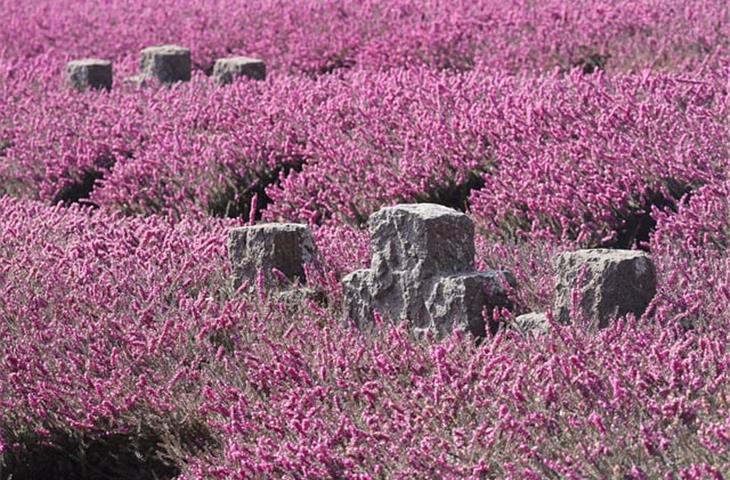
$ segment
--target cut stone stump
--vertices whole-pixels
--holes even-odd
[[[149,47],[142,50],[140,61],[140,72],[142,77],[155,79],[162,83],[172,83],[180,81],[189,81],[191,77],[191,60],[190,49],[174,45],[163,45],[159,46]]]
[[[502,273],[495,271],[469,273],[444,277],[437,281],[426,301],[426,309],[432,326],[440,337],[447,335],[453,330],[460,330],[469,332],[475,336],[480,337],[485,337],[489,326],[492,334],[496,332],[496,327],[486,324],[482,313],[485,309],[490,316],[493,309],[499,307],[511,307],[506,292],[502,284]]]
[[[563,253],[556,256],[557,279],[554,312],[556,320],[562,323],[569,323],[571,319],[571,307],[573,290],[577,288],[579,295],[578,309],[586,318],[597,322],[599,328],[605,328],[613,318],[631,313],[638,317],[643,314],[656,292],[656,269],[649,255],[643,252],[627,250],[591,249]]]
[[[228,252],[233,272],[233,287],[237,289],[247,281],[251,290],[257,286],[259,274],[263,275],[264,286],[268,290],[281,290],[289,286],[271,271],[276,268],[286,277],[287,281],[305,283],[305,265],[314,261],[316,254],[315,244],[309,228],[302,224],[283,224],[274,223],[230,229],[228,241]]]
[[[345,301],[345,318],[354,320],[358,328],[366,328],[365,322],[371,319],[373,313],[372,306],[371,283],[371,270],[366,269],[355,271],[343,277],[342,282]]]
[[[514,329],[525,334],[538,335],[547,334],[550,328],[550,326],[545,313],[533,312],[517,316],[514,321]]]
[[[406,321],[416,330],[430,330],[442,337],[456,328],[469,331],[478,336],[484,336],[486,329],[482,315],[483,309],[490,310],[496,306],[507,306],[506,293],[501,286],[499,272],[475,272],[474,267],[474,227],[470,218],[462,213],[436,204],[406,204],[382,209],[371,216],[368,222],[371,235],[372,260],[370,269],[356,271],[343,278],[346,317],[363,330],[369,330],[373,325],[373,313],[376,311],[395,323]]]
[[[69,85],[73,88],[79,91],[84,91],[90,89],[101,89],[110,90],[112,87],[113,74],[112,76],[112,62],[107,60],[90,58],[70,61],[67,66],[67,80]]]
[[[371,267],[376,276],[383,276],[390,272],[405,272],[409,278],[425,279],[434,275],[465,272],[473,270],[475,250],[474,243],[474,226],[472,220],[465,214],[440,205],[424,203],[425,204],[406,204],[382,209],[371,216],[368,222],[371,235],[372,260]]]
[[[264,80],[266,77],[266,67],[264,62],[258,59],[246,57],[232,57],[230,58],[217,59],[214,65],[213,74],[214,80],[219,84],[224,85],[229,84],[241,77],[245,77],[256,80]]]

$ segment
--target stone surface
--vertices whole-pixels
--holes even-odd
[[[346,317],[362,330],[369,330],[373,324],[373,312],[377,311],[387,319],[396,323],[408,321],[411,328],[418,331],[430,330],[442,337],[455,329],[466,330],[478,336],[485,336],[486,330],[482,315],[483,308],[490,311],[495,306],[507,306],[506,294],[501,285],[501,274],[497,272],[474,272],[474,227],[470,218],[462,213],[436,204],[407,204],[382,209],[371,216],[369,220],[372,253],[371,268],[354,272],[343,278]]]
[[[435,284],[426,300],[426,309],[431,325],[437,332],[439,336],[443,336],[455,329],[467,331],[478,337],[484,337],[488,326],[482,315],[483,311],[490,316],[494,307],[510,307],[503,285],[500,272],[492,271],[485,271],[449,276],[439,279]],[[496,331],[496,326],[491,331]]]
[[[258,59],[246,57],[232,57],[228,58],[217,59],[214,65],[213,73],[213,77],[216,82],[223,85],[231,83],[238,78],[245,77],[257,80],[264,80],[266,77],[266,67],[264,62]]]
[[[371,238],[372,259],[371,268],[378,276],[389,272],[407,272],[411,278],[427,278],[435,274],[459,273],[473,270],[474,259],[474,226],[472,220],[465,214],[440,205],[424,203],[425,204],[406,204],[385,208],[373,214],[368,221]]]
[[[355,322],[356,326],[361,329],[367,329],[367,324],[373,313],[372,304],[372,297],[371,293],[372,285],[371,271],[366,269],[355,271],[345,276],[342,280],[345,310],[345,317]]]
[[[143,77],[155,79],[162,83],[171,83],[181,81],[189,81],[191,77],[191,59],[190,50],[186,48],[174,45],[164,45],[160,46],[149,47],[142,50],[140,61],[140,72]]]
[[[316,253],[313,237],[308,227],[302,224],[263,224],[259,225],[230,229],[228,241],[228,251],[233,273],[233,287],[238,288],[247,280],[251,289],[256,287],[260,271],[264,277],[264,285],[266,289],[276,290],[287,288],[290,282],[305,283],[305,265],[314,261]],[[287,277],[284,282],[271,271],[275,268]]]
[[[599,328],[606,327],[613,318],[630,313],[641,316],[656,293],[656,269],[649,255],[643,252],[626,250],[593,249],[581,250],[559,254],[556,258],[557,279],[554,312],[556,320],[562,323],[570,322],[572,291],[577,288],[580,294],[579,310],[588,320],[597,322]]]
[[[113,76],[112,71],[112,62],[107,60],[89,58],[71,61],[67,66],[67,80],[69,85],[73,88],[79,91],[84,91],[90,89],[101,89],[110,90],[112,87]]]
[[[147,84],[149,79],[141,74],[136,75],[123,78],[122,82],[125,84],[134,86],[135,87],[145,87]]]
[[[521,315],[516,317],[514,321],[514,329],[520,332],[531,335],[539,335],[548,334],[550,326],[545,313],[530,312],[530,313]]]

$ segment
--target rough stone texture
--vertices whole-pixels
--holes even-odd
[[[345,303],[345,317],[354,321],[358,327],[362,329],[366,328],[365,321],[373,316],[371,288],[372,282],[371,270],[357,270],[345,276],[342,280]]]
[[[142,50],[140,61],[140,71],[142,76],[156,79],[162,83],[171,83],[181,81],[189,81],[191,77],[191,59],[190,50],[186,48],[174,45],[164,45],[160,46],[149,47]]]
[[[530,313],[521,315],[516,317],[514,321],[514,329],[525,334],[536,335],[542,335],[548,333],[550,326],[545,313],[530,312]]]
[[[316,256],[316,251],[313,238],[308,227],[302,224],[263,224],[232,229],[229,233],[228,250],[233,272],[233,287],[238,288],[247,280],[251,289],[256,287],[260,271],[264,277],[264,285],[267,290],[277,290],[288,287],[271,271],[275,268],[284,274],[290,282],[305,282],[304,264],[313,262]]]
[[[149,79],[141,74],[136,75],[123,78],[122,82],[125,84],[131,85],[135,87],[145,87],[147,84]]]
[[[233,57],[229,58],[217,59],[214,65],[213,73],[213,77],[216,82],[223,85],[231,83],[236,79],[240,77],[246,77],[257,80],[264,80],[266,77],[266,67],[264,62],[258,59],[246,57]]]
[[[90,89],[101,89],[110,90],[112,87],[113,74],[112,76],[112,61],[90,58],[71,61],[67,66],[67,80],[70,86],[79,91],[84,91]]]
[[[411,278],[426,278],[436,274],[460,273],[472,270],[474,261],[474,226],[472,220],[465,214],[440,205],[423,203],[425,204],[407,204],[384,208],[372,215],[368,222],[372,237],[371,244],[373,254],[371,268],[379,276],[389,272],[407,272]]]
[[[369,218],[372,254],[371,269],[355,271],[343,279],[346,316],[362,330],[368,330],[372,327],[374,310],[393,322],[408,321],[413,329],[418,331],[431,330],[441,337],[456,329],[466,330],[478,336],[485,336],[486,329],[482,316],[482,309],[490,310],[495,306],[507,306],[506,295],[501,286],[499,272],[474,272],[474,227],[470,218],[462,213],[436,204],[407,204],[382,209]]]
[[[501,273],[494,271],[485,271],[443,277],[437,281],[426,301],[426,310],[432,326],[436,329],[439,336],[443,336],[455,329],[467,331],[478,337],[485,337],[487,326],[481,313],[486,309],[489,313],[495,307],[509,307],[509,302],[501,282]]]
[[[554,310],[556,320],[563,323],[570,322],[572,290],[577,287],[581,295],[580,299],[579,310],[588,319],[597,322],[599,328],[606,327],[614,317],[632,313],[638,316],[642,315],[656,292],[656,269],[649,255],[643,252],[626,250],[593,249],[562,253],[556,256],[557,280]]]

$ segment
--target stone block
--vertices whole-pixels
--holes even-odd
[[[264,62],[258,59],[246,57],[232,57],[228,58],[217,59],[214,65],[213,74],[213,78],[217,83],[222,85],[229,84],[241,77],[245,77],[256,80],[264,80],[266,77],[266,67]]]
[[[174,45],[163,45],[159,46],[149,47],[142,50],[140,61],[140,72],[143,77],[149,78],[153,78],[162,83],[172,83],[182,81],[189,81],[191,77],[191,58],[190,49]]]
[[[150,79],[141,74],[137,74],[132,76],[126,77],[122,79],[122,83],[126,85],[130,85],[138,88],[147,86],[148,80]]]
[[[530,312],[526,314],[520,315],[515,318],[513,328],[522,333],[534,336],[548,334],[550,326],[545,313]]]
[[[474,226],[472,221],[467,215],[440,205],[423,203],[425,204],[405,204],[382,209],[371,216],[368,222],[372,238],[371,244],[372,258],[371,268],[376,276],[386,275],[390,272],[405,272],[410,279],[425,279],[432,276],[466,272],[473,269],[475,251],[474,242]]]
[[[277,290],[287,288],[289,282],[306,283],[304,266],[314,261],[316,256],[316,250],[313,238],[308,227],[302,224],[280,224],[274,223],[230,229],[228,241],[228,252],[233,272],[233,288],[239,288],[246,280],[253,289],[257,284],[259,273],[263,274],[265,289]],[[271,270],[279,270],[286,278],[284,282]]]
[[[478,337],[485,337],[488,329],[495,334],[497,326],[485,321],[484,312],[489,320],[495,307],[510,307],[506,291],[502,282],[502,273],[495,271],[484,271],[448,276],[444,277],[435,282],[430,294],[426,299],[426,309],[429,318],[430,328],[437,332],[437,336],[444,336],[455,330],[467,331]]]
[[[113,74],[112,76],[112,61],[90,58],[85,59],[75,60],[68,63],[67,68],[67,80],[69,85],[73,88],[79,91],[84,91],[90,89],[99,89],[110,90],[112,87]]]
[[[492,333],[497,326],[485,323],[483,312],[490,318],[495,307],[509,307],[507,282],[514,287],[514,278],[504,272],[492,271],[480,272],[474,270],[474,226],[468,215],[436,204],[407,204],[381,209],[370,217],[372,261],[370,270],[357,270],[342,279],[345,302],[345,316],[362,330],[371,330],[374,312],[378,312],[388,321],[399,323],[406,321],[415,333],[433,332],[440,338],[456,329],[467,331],[478,337],[485,336],[488,328]]]
[[[355,271],[342,278],[344,301],[345,317],[354,322],[357,327],[362,330],[368,329],[373,313],[372,305],[373,301],[371,292],[372,288],[372,279],[371,270],[364,269]]]
[[[588,320],[596,321],[599,328],[606,327],[613,318],[631,313],[637,316],[641,316],[656,293],[656,269],[649,255],[643,252],[627,250],[593,249],[562,253],[556,257],[557,280],[554,312],[556,320],[562,323],[571,322],[571,313],[572,291],[577,288],[580,296],[578,309]]]

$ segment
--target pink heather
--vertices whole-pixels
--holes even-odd
[[[513,478],[724,479],[730,471],[730,356],[728,349],[730,290],[730,18],[725,0],[606,1],[598,0],[492,1],[216,0],[114,0],[103,5],[86,0],[0,1],[0,348],[0,470],[45,448],[116,438],[151,440],[175,468],[176,478]],[[384,206],[424,200],[467,209],[477,225],[477,267],[507,269],[516,280],[513,311],[495,310],[492,319],[508,325],[520,313],[550,310],[555,280],[554,254],[567,249],[602,246],[649,250],[659,276],[657,295],[642,318],[623,317],[597,332],[576,311],[572,325],[559,325],[549,313],[550,333],[534,337],[504,330],[478,344],[462,333],[443,340],[419,337],[377,315],[378,336],[361,335],[342,320],[342,277],[370,262],[367,216]],[[308,222],[322,257],[307,273],[309,286],[324,297],[278,302],[260,286],[258,296],[232,290],[226,247],[227,229],[261,221]],[[141,47],[176,42],[192,50],[193,74],[189,83],[139,88],[122,81],[136,71]],[[114,60],[114,86],[110,92],[74,92],[63,84],[66,61],[91,56]],[[252,55],[266,60],[267,81],[242,80],[222,88],[207,78],[216,57]]]

